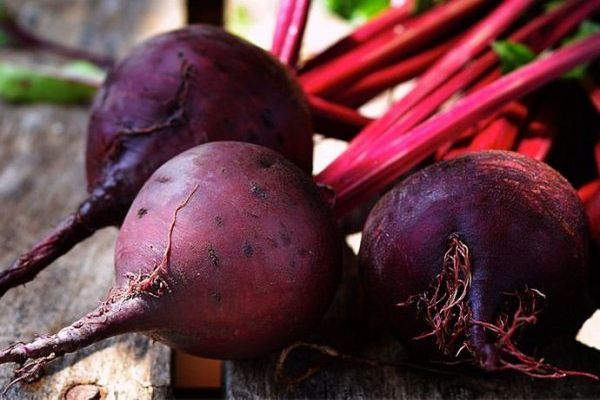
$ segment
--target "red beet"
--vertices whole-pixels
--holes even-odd
[[[583,207],[574,190],[563,177],[546,165],[511,152],[490,151],[472,154],[426,168],[411,176],[384,196],[373,209],[366,223],[360,254],[361,269],[367,294],[373,307],[400,339],[420,349],[422,357],[428,359],[453,358],[462,349],[459,359],[468,359],[487,371],[513,369],[538,377],[559,377],[576,372],[556,369],[525,354],[520,350],[532,344],[542,344],[561,335],[572,335],[591,311],[585,289],[589,278],[587,225]]]
[[[120,225],[132,200],[148,177],[162,164],[180,152],[202,143],[219,140],[235,140],[260,144],[279,151],[307,172],[312,170],[312,131],[308,109],[303,94],[293,78],[282,65],[265,51],[217,28],[197,25],[159,35],[139,45],[109,73],[94,102],[89,125],[86,159],[89,196],[78,209],[0,275],[0,296],[10,288],[29,281],[40,271],[79,242],[105,226]]]
[[[0,363],[27,363],[18,373],[19,378],[29,377],[51,359],[112,335],[135,331],[142,332],[173,347],[193,354],[217,358],[243,358],[261,355],[285,345],[304,333],[318,321],[331,301],[340,276],[341,248],[333,219],[316,186],[305,173],[274,151],[252,144],[233,142],[215,142],[193,148],[168,161],[153,174],[138,194],[123,223],[117,242],[115,259],[116,283],[109,296],[98,309],[53,336],[40,337],[29,344],[20,343],[0,352]]]

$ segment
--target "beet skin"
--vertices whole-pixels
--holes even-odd
[[[94,102],[89,123],[86,163],[89,196],[76,211],[4,271],[0,272],[0,296],[10,288],[33,279],[36,274],[75,245],[102,227],[121,224],[133,199],[145,181],[163,163],[185,150],[203,143],[220,140],[234,140],[259,144],[279,151],[309,174],[312,167],[312,128],[307,104],[299,86],[287,69],[265,51],[218,28],[196,25],[159,35],[140,44],[110,71]]]
[[[333,298],[341,273],[341,246],[331,211],[321,198],[319,190],[306,174],[279,154],[261,146],[236,142],[214,142],[195,147],[168,161],[151,176],[134,201],[124,221],[118,237],[115,256],[116,284],[105,301],[93,312],[53,336],[42,336],[28,344],[18,343],[0,352],[0,364],[9,362],[28,363],[16,373],[21,380],[33,376],[51,359],[109,336],[132,331],[142,332],[175,348],[197,355],[225,359],[254,357],[278,349],[305,334],[321,317]]]
[[[419,349],[424,359],[439,359],[456,356],[456,352],[464,346],[460,357],[467,357],[486,370],[520,369],[526,365],[531,367],[535,361],[516,349],[512,351],[498,341],[504,335],[494,327],[510,327],[518,310],[534,317],[519,327],[520,338],[509,336],[527,348],[532,344],[541,345],[561,335],[573,335],[590,312],[586,291],[588,279],[588,243],[586,219],[582,205],[575,191],[563,177],[546,165],[511,152],[489,151],[474,154],[428,167],[414,174],[385,195],[373,209],[366,223],[360,253],[361,272],[369,300],[381,319],[406,343]],[[530,372],[549,377],[560,376],[560,371],[544,364]],[[412,339],[428,332],[432,334],[417,340]],[[518,367],[507,367],[509,362]]]
[[[160,168],[142,189],[133,203],[120,231],[116,249],[116,286],[122,288],[130,284],[129,273],[150,273],[163,257],[168,229],[172,221],[173,209],[197,186],[197,190],[187,205],[179,211],[175,226],[167,285],[173,290],[171,294],[159,299],[147,298],[158,324],[169,329],[151,331],[151,336],[176,348],[195,354],[218,358],[235,358],[255,356],[279,348],[308,330],[321,316],[332,299],[339,277],[341,252],[335,226],[328,209],[311,179],[279,155],[261,147],[245,144],[218,142],[204,145],[183,153]]]

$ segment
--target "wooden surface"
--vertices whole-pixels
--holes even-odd
[[[347,260],[344,282],[328,315],[310,341],[331,345],[355,359],[343,360],[326,357],[315,351],[297,350],[285,365],[288,376],[298,376],[309,367],[318,367],[317,372],[311,377],[297,384],[287,384],[275,376],[277,355],[258,360],[226,362],[224,366],[225,395],[227,399],[268,399],[283,398],[306,399],[328,398],[335,399],[448,399],[459,400],[482,399],[600,399],[600,383],[583,378],[571,378],[563,380],[532,380],[524,376],[508,373],[492,376],[467,367],[451,369],[435,365],[417,366],[407,366],[403,364],[416,362],[397,341],[383,335],[370,338],[372,331],[365,322],[367,318],[360,314],[361,306],[355,262]],[[600,352],[573,341],[555,343],[548,352],[548,361],[565,369],[577,369],[600,374]],[[376,360],[379,365],[369,365],[356,358]],[[434,372],[422,369],[423,367],[438,370]]]
[[[10,106],[0,102],[0,269],[9,264],[14,257],[76,206],[85,197],[84,152],[88,106],[70,107],[40,105],[32,106]],[[170,349],[139,335],[126,335],[104,341],[51,363],[42,379],[30,385],[16,385],[7,392],[7,399],[139,399],[162,398],[168,395],[170,379]],[[9,292],[0,301],[0,347],[17,340],[30,340],[37,334],[52,333],[94,308],[107,292],[113,281],[113,252],[117,229],[111,228],[99,232],[40,274],[34,282]],[[64,42],[80,45],[114,55],[121,55],[136,41],[157,31],[181,24],[183,16],[181,0],[157,0],[45,1],[9,1],[11,7],[20,6],[19,17],[37,31]],[[40,54],[29,55],[3,50],[0,54],[1,61],[56,62],[60,60]],[[13,365],[0,366],[0,389],[11,380]]]
[[[6,265],[50,226],[75,207],[84,196],[83,153],[87,115],[87,107],[11,106],[0,104],[0,249],[0,266]],[[356,362],[324,359],[308,353],[301,353],[287,364],[293,370],[325,360],[315,375],[299,384],[288,386],[275,378],[275,355],[259,360],[224,363],[225,392],[226,398],[440,398],[457,399],[494,398],[600,398],[600,384],[579,378],[560,381],[534,381],[515,375],[489,376],[469,370],[456,374],[431,373],[395,366],[370,366]],[[107,291],[113,280],[112,258],[116,229],[105,229],[80,245],[25,287],[13,290],[0,300],[0,346],[19,340],[28,340],[40,333],[54,332],[94,307]],[[164,346],[151,342],[140,335],[126,335],[105,341],[52,363],[47,370],[47,375],[34,384],[14,387],[8,393],[8,399],[100,398],[143,399],[168,397],[170,351]],[[122,55],[131,44],[154,31],[167,29],[166,24],[178,24],[176,8],[182,4],[179,0],[113,0],[91,1],[11,0],[9,4],[21,6],[21,18],[37,30],[57,39],[114,55]],[[387,338],[371,339],[366,346],[358,346],[353,339],[364,336],[364,326],[356,312],[359,308],[356,276],[350,261],[344,285],[332,310],[313,339],[345,349],[350,353],[391,363],[405,362],[406,352],[395,342]],[[551,361],[565,368],[578,368],[600,373],[600,352],[572,343],[556,345],[558,351]],[[29,56],[3,51],[0,56],[4,60],[57,61],[40,55]],[[10,381],[12,366],[2,366],[0,370],[0,388]]]

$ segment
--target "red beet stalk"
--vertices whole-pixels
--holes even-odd
[[[295,67],[297,62],[311,2],[310,0],[281,0],[272,47],[272,53],[285,65]]]
[[[383,188],[430,155],[434,153],[437,147],[459,135],[462,131],[494,110],[505,105],[514,100],[523,96],[556,78],[578,65],[592,60],[600,55],[600,34],[596,34],[586,39],[556,51],[546,58],[537,60],[501,78],[482,89],[460,100],[448,111],[432,118],[405,135],[396,136],[384,146],[374,146],[348,174],[358,179],[349,180],[342,176],[335,185],[322,179],[319,183],[330,185],[337,194],[336,209],[339,215],[347,212],[367,195]],[[389,131],[391,136],[396,134],[394,126]]]
[[[527,110],[524,106],[524,111],[521,115],[516,115],[508,113],[504,113],[499,117],[495,119],[490,123],[475,136],[469,145],[464,148],[460,148],[449,152],[444,159],[454,158],[466,154],[486,150],[512,150],[516,144],[517,138],[522,126],[525,122],[527,115]]]
[[[300,80],[307,92],[326,96],[333,93],[353,81],[384,65],[428,44],[440,37],[466,18],[484,6],[488,2],[479,0],[456,0],[437,7],[407,23],[404,30],[383,45],[369,46],[366,52],[359,48],[326,64],[308,71],[300,76]]]
[[[584,205],[590,229],[591,243],[591,260],[590,264],[591,273],[590,294],[598,306],[600,303],[600,268],[598,262],[598,257],[600,257],[600,178],[583,186],[578,190],[578,194]]]
[[[517,152],[523,154],[540,161],[544,161],[547,157],[552,145],[553,140],[557,133],[556,131],[557,121],[561,115],[560,104],[550,99],[543,99],[540,107],[533,116],[526,129],[524,136],[521,140],[517,148]]]
[[[547,14],[548,18],[554,16],[555,24],[550,23],[547,18],[540,18],[522,29],[512,39],[517,42],[524,40],[534,51],[539,52],[548,47],[552,46],[573,29],[579,23],[600,7],[600,0],[586,1],[572,0],[565,3],[551,13]],[[556,135],[556,125],[561,111],[556,103],[550,99],[544,101],[526,128],[525,134],[518,145],[517,152],[523,154],[540,161],[545,160],[551,148],[553,139]],[[512,136],[515,132],[515,127],[503,120],[505,116],[500,116],[493,124],[497,123],[499,127],[506,124],[507,141],[504,145],[508,145]],[[495,145],[489,142],[480,144],[480,149],[504,149],[500,142]],[[519,106],[524,107],[518,102],[513,102],[509,107]],[[600,146],[596,146],[598,158],[600,161]],[[477,148],[479,144],[475,143],[470,148]],[[459,152],[452,152],[457,156]],[[479,141],[486,140],[480,137]]]
[[[384,130],[387,124],[381,121],[386,119],[394,123],[396,135],[402,131],[407,132],[434,112],[445,101],[456,92],[475,81],[480,75],[497,63],[498,59],[494,51],[490,50],[469,66],[461,71],[428,96],[422,99],[422,94],[413,95],[413,99],[402,98],[381,120],[368,126],[350,145],[349,150],[340,156],[321,173],[320,178],[325,180],[332,181],[336,175],[341,174],[350,169],[352,164],[358,160],[357,155],[374,145],[376,140],[386,140]],[[534,50],[539,51],[553,44],[545,37],[551,37],[556,41],[559,37],[553,34],[544,36],[541,40],[532,39],[526,40],[540,29],[551,29],[556,22],[556,29],[566,33],[576,25],[600,5],[600,1],[596,0],[588,2],[576,0],[566,3],[552,12],[541,15],[510,36],[510,40],[517,41],[525,41],[530,44]],[[474,88],[482,87],[500,76],[500,72],[496,70],[487,75]],[[430,68],[426,74],[437,80],[437,65]],[[403,109],[407,109],[409,104],[415,107],[400,118]],[[421,101],[417,107],[414,101],[415,95]],[[426,89],[419,89],[421,80],[415,90],[423,93]],[[477,31],[473,30],[470,35],[477,35]],[[412,96],[413,91],[406,96]]]
[[[468,146],[464,144],[456,146],[453,150],[453,146],[457,143],[474,137],[485,130],[498,118],[523,121],[529,113],[529,109],[520,102],[512,102],[496,113],[475,123],[473,127],[468,128],[459,135],[455,142],[448,142],[441,146],[436,150],[435,157],[436,160],[443,160],[453,158],[467,150]],[[478,89],[485,87],[485,85],[479,86],[478,82]],[[492,82],[494,81],[493,80],[486,82],[486,85]],[[469,93],[472,93],[476,90],[472,89]]]
[[[320,133],[326,134],[326,136],[345,140],[349,140],[368,124],[372,122],[372,119],[364,116],[358,112],[350,108],[324,100],[316,96],[309,95],[308,100],[316,130]]]
[[[349,35],[344,37],[333,44],[317,55],[306,61],[300,70],[300,74],[312,69],[338,57],[378,36],[383,32],[391,30],[395,26],[404,22],[412,15],[413,6],[412,1],[409,0],[400,6],[391,8],[384,12],[379,16],[360,26]]]
[[[369,127],[352,145],[356,146],[371,139],[371,132],[381,132],[395,122],[409,110],[458,71],[469,61],[484,49],[491,41],[505,30],[518,18],[525,9],[534,3],[529,0],[510,0],[505,2],[475,26],[471,30],[453,50],[448,53],[426,72],[418,81],[414,89],[392,107],[388,113]]]
[[[582,81],[583,86],[587,92],[590,100],[596,109],[599,115],[600,113],[600,89],[592,79],[587,78]],[[594,147],[594,156],[599,176],[600,174],[600,134],[599,137]]]
[[[577,0],[573,0],[565,3],[550,13],[545,14],[547,18],[540,17],[520,30],[510,38],[515,42],[525,41],[535,52],[539,52],[555,44],[578,24],[600,6],[600,1],[595,0],[586,2]],[[550,150],[555,132],[556,120],[560,113],[553,101],[544,101],[541,107],[527,127],[524,138],[520,141],[517,151],[532,158],[542,161],[546,158]],[[507,120],[504,113],[491,123],[498,126],[497,134],[502,132],[500,127],[505,126],[506,130],[506,142],[493,144],[490,140],[494,137],[486,135],[493,135],[488,128],[477,137],[471,145],[469,150],[478,149],[511,149],[512,147],[506,147],[513,141],[512,137],[519,130],[512,122]],[[522,108],[526,115],[528,106],[515,101],[507,108]],[[469,149],[461,149],[461,151],[453,151],[448,157],[455,156]],[[495,71],[487,77],[490,78],[500,76],[499,71]],[[488,82],[479,82],[474,88],[482,87]],[[516,116],[524,120],[525,115]],[[550,17],[555,21],[549,21]]]
[[[281,52],[285,41],[285,37],[290,24],[296,1],[297,0],[281,0],[279,6],[279,7],[273,40],[271,48],[271,53],[278,57]]]
[[[444,54],[448,51],[456,44],[456,40],[451,40],[424,51],[414,56],[406,58],[394,65],[376,71],[355,83],[347,89],[338,94],[331,96],[334,100],[342,104],[354,107],[358,107],[374,97],[384,90],[416,77],[422,73]]]
[[[290,26],[281,50],[280,57],[281,60],[285,65],[296,66],[299,56],[302,40],[306,26],[311,0],[297,0],[297,1],[291,21]]]
[[[444,87],[429,97],[428,96],[462,67],[514,21],[526,7],[533,3],[528,0],[512,0],[504,3],[474,27],[470,31],[452,51],[448,53],[428,70],[418,81],[416,86],[404,97],[395,104],[384,116],[367,127],[356,139],[352,141],[348,150],[359,154],[359,150],[366,150],[377,137],[394,123],[398,123],[400,118],[405,116],[401,126],[403,130],[407,131],[435,111],[439,105],[457,90],[464,86],[466,81],[474,79],[490,67],[496,59],[494,55],[486,55],[486,59],[472,65],[469,70],[453,80],[446,82]],[[324,179],[331,179],[331,176],[348,169],[355,159],[350,156],[350,152],[346,152],[336,160],[321,174]],[[404,115],[420,101],[424,102],[409,116]]]

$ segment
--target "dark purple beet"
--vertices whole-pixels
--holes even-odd
[[[168,161],[153,174],[137,195],[121,227],[115,253],[116,283],[109,296],[98,309],[53,336],[43,336],[28,344],[20,343],[0,352],[0,364],[9,362],[28,363],[17,375],[21,378],[30,377],[51,359],[107,337],[126,332],[139,331],[185,352],[216,358],[245,358],[264,354],[284,346],[305,333],[318,322],[333,298],[341,273],[341,246],[330,208],[324,203],[316,186],[306,174],[278,153],[260,146],[234,142],[214,142],[193,148]]]
[[[277,150],[309,174],[312,167],[312,131],[308,108],[300,88],[284,66],[263,50],[218,28],[198,25],[159,35],[139,45],[109,73],[93,105],[89,126],[86,157],[89,196],[77,210],[0,275],[0,296],[13,287],[33,279],[36,274],[75,245],[102,227],[120,225],[132,200],[148,177],[163,163],[186,149],[209,141],[230,140],[251,142]]]
[[[588,239],[586,219],[582,205],[575,191],[563,177],[546,165],[511,152],[489,151],[474,154],[428,167],[414,174],[385,195],[374,208],[367,220],[359,257],[364,286],[370,302],[378,316],[402,340],[418,349],[425,360],[453,358],[464,345],[460,358],[470,360],[488,371],[515,369],[533,375],[556,377],[575,372],[559,370],[546,364],[534,365],[538,361],[509,346],[517,342],[525,348],[532,344],[540,345],[562,335],[572,335],[591,312],[586,294],[588,275]],[[516,333],[510,335],[495,331],[495,327],[508,328],[517,322]],[[517,311],[538,320],[517,321],[514,317]],[[508,338],[510,345],[500,345],[500,337]],[[432,334],[417,340],[413,338],[428,332]],[[458,296],[457,301],[448,301],[454,295]]]

